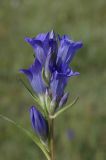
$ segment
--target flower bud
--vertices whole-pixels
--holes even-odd
[[[65,105],[67,101],[69,94],[70,93],[65,93],[61,99],[59,103],[59,108],[63,107],[63,105]]]
[[[51,100],[49,96],[49,92],[46,88],[45,97],[45,106],[47,110],[48,112],[50,108],[50,104]]]
[[[50,48],[46,59],[45,64],[44,70],[45,76],[48,82],[49,83],[51,75],[50,68],[49,68],[51,57],[52,53],[51,55],[51,50]]]
[[[30,108],[30,115],[32,126],[36,133],[43,141],[47,140],[48,136],[48,123],[47,122],[41,113],[33,106]]]
[[[57,100],[56,95],[52,100],[50,104],[50,112],[51,114],[54,113],[55,110],[57,105]]]

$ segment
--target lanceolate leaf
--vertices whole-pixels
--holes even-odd
[[[19,124],[7,117],[0,114],[0,117],[5,120],[9,122],[18,128],[26,134],[37,146],[41,149],[45,156],[46,156],[47,160],[51,160],[50,159],[49,151],[48,151],[46,146],[44,146],[44,145],[41,141],[37,136],[32,134],[31,132],[24,128]]]
[[[37,106],[40,106],[40,109],[39,109],[42,113],[43,114],[42,104],[41,103],[37,96],[32,93],[32,92],[28,87],[24,81],[20,78],[19,81],[20,79],[20,81],[28,92],[34,100],[36,102]],[[46,113],[43,115],[46,116]]]
[[[40,105],[39,102],[39,100],[32,92],[28,87],[25,82],[21,79],[19,79],[20,81],[24,86],[29,93],[35,101],[36,103]]]
[[[58,111],[52,116],[49,118],[53,118],[53,119],[60,115],[60,114],[64,112],[75,104],[79,98],[78,96],[77,98],[75,98],[73,102],[68,105],[63,107],[63,108]]]

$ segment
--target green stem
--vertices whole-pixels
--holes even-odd
[[[51,160],[55,160],[54,155],[54,119],[50,119],[50,124],[49,122],[50,127],[49,125],[50,129],[50,154]]]

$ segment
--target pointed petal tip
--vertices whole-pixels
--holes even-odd
[[[36,110],[35,106],[31,106],[29,109],[29,112],[34,112],[35,108]]]
[[[28,37],[25,37],[24,40],[29,43],[29,41],[30,43],[32,39]]]
[[[76,76],[81,74],[79,72],[75,72],[74,75],[76,75]]]
[[[29,71],[31,70],[25,69],[20,69],[19,72],[24,74],[29,78],[27,79],[32,80],[32,76],[33,77],[31,72]]]
[[[83,45],[82,41],[79,41],[74,43],[74,47],[78,49],[83,47]]]
[[[22,73],[26,74],[28,70],[24,69],[19,69],[19,72]]]
[[[35,109],[35,106],[32,106],[28,109],[31,110]]]
[[[69,92],[68,92],[64,93],[64,94],[61,99],[59,103],[59,108],[63,107],[67,102],[69,96]]]
[[[49,32],[50,36],[49,34],[50,39],[54,39],[55,37],[55,33],[53,29]]]
[[[19,72],[22,73],[23,73],[23,69],[19,69]]]
[[[19,69],[19,73],[26,74],[26,70],[24,69]]]
[[[78,72],[74,72],[72,69],[69,74],[66,76],[71,77],[80,75],[80,73]]]

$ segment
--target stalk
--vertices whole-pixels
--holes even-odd
[[[49,120],[50,133],[50,138],[49,136],[50,140],[50,145],[49,143],[50,151],[50,157],[51,159],[49,160],[55,160],[54,153],[54,119],[49,119],[50,121]]]

